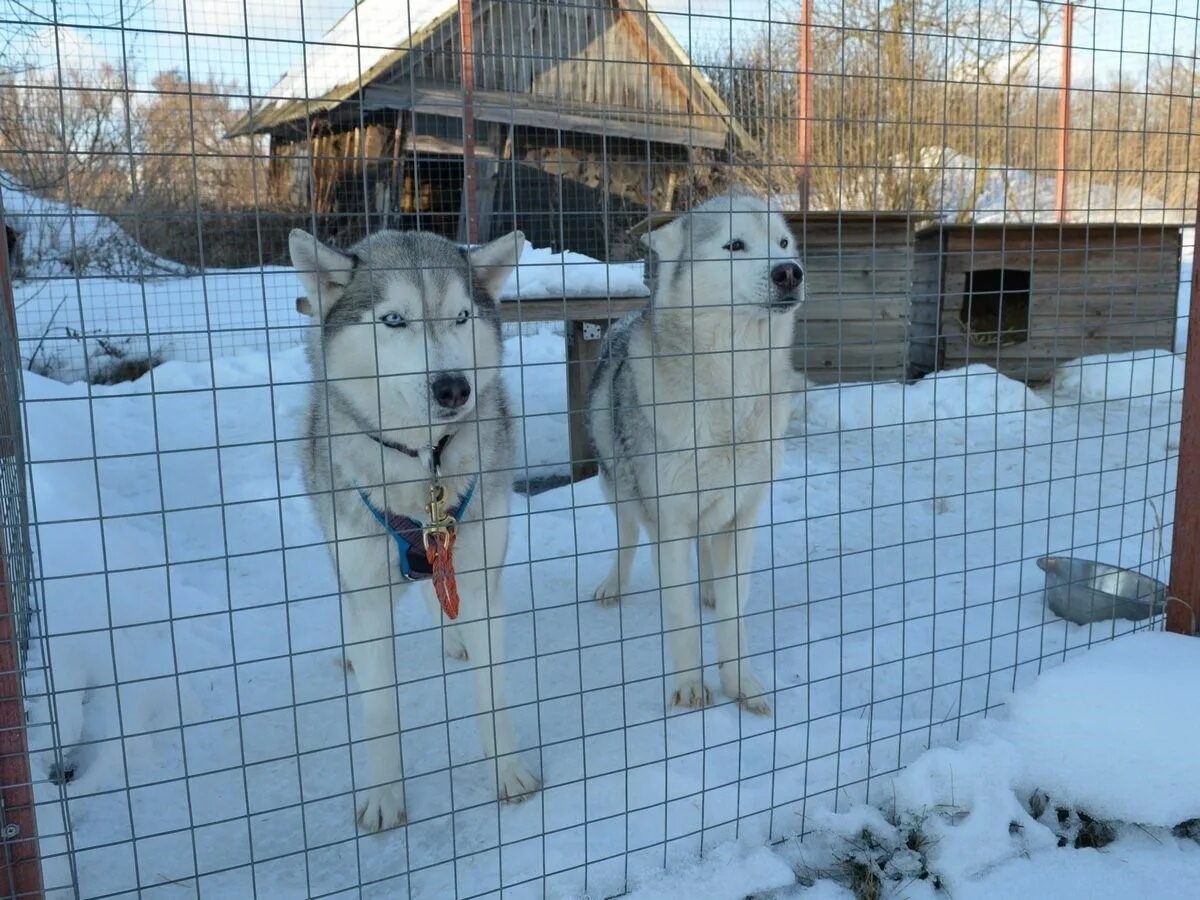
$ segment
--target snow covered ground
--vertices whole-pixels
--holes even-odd
[[[202,361],[250,350],[279,350],[302,343],[308,321],[296,315],[295,299],[303,292],[293,271],[287,267],[189,272],[177,264],[151,255],[106,216],[42,199],[21,191],[4,189],[4,203],[9,220],[21,233],[21,278],[13,287],[23,366],[62,381],[96,380],[124,360],[144,359]],[[557,253],[527,245],[519,265],[502,292],[504,301],[570,296],[645,297],[641,263],[605,264],[574,252]]]
[[[52,895],[244,897],[549,895],[744,896],[754,890],[841,898],[851,877],[877,877],[893,896],[925,897],[936,880],[955,898],[1032,894],[1126,896],[1131,882],[1177,894],[1198,853],[1170,829],[1199,813],[1178,747],[1196,746],[1186,698],[1170,694],[1195,650],[1160,634],[1128,638],[1132,623],[1071,626],[1043,610],[1038,556],[1069,553],[1167,578],[1184,358],[1164,351],[1075,361],[1037,392],[979,365],[913,383],[827,386],[798,398],[786,466],[764,511],[748,628],[758,671],[773,688],[774,718],[749,718],[727,703],[697,714],[666,710],[662,625],[647,551],[634,574],[644,593],[609,611],[586,600],[610,560],[616,529],[594,480],[515,500],[507,590],[509,679],[519,735],[547,786],[530,804],[500,810],[474,734],[470,669],[445,659],[422,606],[402,607],[398,642],[410,826],[363,839],[353,829],[355,703],[342,670],[335,579],[300,481],[295,446],[309,377],[290,271],[185,273],[122,243],[134,271],[58,254],[63,234],[122,241],[103,219],[46,205],[25,212],[46,225],[26,262],[39,277],[16,285],[23,358],[57,377],[24,376],[33,511],[42,588],[27,686],[42,848]],[[516,398],[523,465],[531,476],[568,470],[564,342],[550,327],[531,327],[506,341],[506,376]],[[641,294],[640,269],[528,251],[508,297],[582,293]],[[138,381],[100,387],[76,381],[112,356],[97,339],[133,340],[120,346],[168,360]],[[1078,813],[1108,824],[1117,839],[1102,851],[1055,847],[1095,831]],[[1050,795],[1041,816],[1029,812],[1034,791]],[[66,769],[74,778],[60,788],[49,777]]]
[[[843,812],[813,814],[805,841],[786,840],[770,848],[728,844],[700,863],[649,879],[631,893],[638,900],[702,897],[738,899],[756,891],[771,897],[828,900],[853,897],[852,884],[869,896],[1003,900],[1017,896],[1113,898],[1178,896],[1191,890],[1200,867],[1200,789],[1186,759],[1165,749],[1192,746],[1200,739],[1200,718],[1179,713],[1192,705],[1200,641],[1158,633],[1145,633],[1079,654],[1017,693],[1004,708],[974,729],[970,740],[925,752],[897,775],[884,777],[885,797],[878,806],[853,806]],[[882,892],[867,894],[873,882]]]
[[[300,349],[199,362],[170,361],[136,383],[93,388],[26,375],[36,537],[45,585],[29,710],[38,779],[51,772],[54,714],[76,778],[61,790],[43,779],[37,787],[49,885],[75,884],[89,897],[145,890],[213,896],[325,896],[366,884],[365,895],[433,897],[483,894],[511,884],[511,896],[607,895],[735,837],[749,843],[795,836],[820,809],[889,797],[879,778],[943,743],[1068,652],[1131,630],[1129,622],[1077,628],[1043,612],[1036,556],[1072,552],[1165,577],[1171,534],[1182,360],[1168,353],[1079,362],[1040,394],[980,366],[902,385],[849,385],[812,391],[797,414],[787,465],[764,516],[749,628],[758,669],[774,686],[774,719],[748,718],[727,704],[699,713],[664,713],[662,615],[649,593],[611,611],[583,601],[604,570],[616,536],[594,480],[517,500],[506,586],[509,611],[508,668],[519,734],[547,782],[542,795],[522,807],[498,809],[472,732],[470,675],[445,658],[420,606],[400,609],[409,828],[359,840],[353,828],[351,707],[342,670],[334,579],[299,479],[294,448],[308,375]],[[546,332],[510,339],[507,375],[522,405],[537,465],[566,463],[562,339]],[[644,552],[634,574],[647,593],[654,583]]]

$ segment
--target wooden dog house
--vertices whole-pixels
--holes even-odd
[[[915,245],[910,358],[914,375],[977,363],[986,364],[1011,377],[1033,384],[1045,382],[1060,364],[1085,355],[1173,347],[1180,271],[1181,229],[1177,226],[1126,224],[1028,224],[937,225],[918,232]]]

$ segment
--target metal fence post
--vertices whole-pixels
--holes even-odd
[[[13,897],[41,896],[43,891],[27,740],[22,678],[21,628],[17,618],[20,612],[15,601],[7,555],[11,542],[0,539],[0,843],[4,847],[0,859],[0,889]],[[6,239],[0,250],[0,342],[11,342],[11,353],[0,344],[0,390],[9,395],[0,397],[0,466],[12,465],[18,468],[12,484],[19,497],[1,499],[18,501],[25,489],[19,398],[21,373],[17,349],[16,322]],[[3,202],[0,198],[0,230],[6,230]]]
[[[1170,584],[1171,602],[1168,607],[1167,629],[1176,633],[1195,634],[1200,616],[1200,360],[1195,359],[1200,352],[1200,270],[1195,266],[1194,249],[1186,351],[1191,363],[1185,367],[1174,524]],[[1200,213],[1200,187],[1198,187],[1196,212]]]

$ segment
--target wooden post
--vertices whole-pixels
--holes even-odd
[[[463,90],[463,116],[462,120],[464,168],[463,185],[463,213],[465,221],[465,238],[467,243],[474,244],[479,242],[479,208],[477,200],[477,172],[475,153],[474,78],[473,0],[458,0],[460,35],[461,75]]]
[[[1189,310],[1187,351],[1193,359],[1193,364],[1184,368],[1183,402],[1178,464],[1170,584],[1171,600],[1168,605],[1166,626],[1169,631],[1185,634],[1196,634],[1200,625],[1200,366],[1194,363],[1200,351],[1200,268],[1193,264]],[[1200,187],[1196,207],[1200,212]]]
[[[603,336],[609,324],[606,320],[586,321],[566,321],[569,446],[572,481],[578,481],[596,474],[598,470],[597,461],[592,457],[586,423],[587,396],[592,376],[599,361],[599,354]]]
[[[392,155],[389,188],[389,217],[383,224],[383,228],[400,227],[400,215],[403,209],[405,193],[402,174],[402,160],[407,137],[405,127],[405,110],[398,110],[392,136]]]
[[[797,115],[798,121],[797,144],[799,175],[798,191],[800,211],[808,211],[810,200],[812,152],[813,143],[812,52],[811,27],[813,14],[812,0],[803,0],[799,39],[798,106]]]
[[[18,627],[7,561],[0,543],[0,804],[0,842],[3,846],[0,863],[0,890],[7,888],[13,897],[42,896],[43,890],[31,774],[29,765]],[[16,344],[16,323],[6,240],[0,251],[0,292],[3,296],[0,314],[5,320],[0,326],[0,335]],[[5,409],[0,414],[0,449],[10,465],[19,465],[21,458],[20,419],[19,410]],[[0,377],[11,390],[20,383],[19,363],[14,371],[6,371]],[[14,480],[15,490],[24,491],[24,471]],[[0,231],[6,222],[0,199]]]
[[[1057,221],[1061,224],[1066,222],[1067,212],[1067,175],[1069,144],[1071,81],[1072,77],[1072,58],[1073,28],[1075,7],[1073,2],[1068,2],[1064,9],[1064,31],[1062,51],[1062,67],[1059,97],[1059,140],[1056,182],[1056,199]]]

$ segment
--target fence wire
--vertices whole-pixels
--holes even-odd
[[[727,841],[801,841],[825,810],[888,800],[891,776],[930,747],[953,743],[1047,666],[1135,630],[1162,627],[1162,603],[1131,620],[1059,603],[1045,585],[1090,561],[1169,581],[1197,191],[1197,7],[1186,4],[820,0],[336,1],[0,3],[0,182],[14,302],[1,339],[0,508],[7,615],[23,653],[24,730],[47,896],[328,897],[613,896]],[[449,490],[494,523],[484,551],[469,519],[456,549],[464,618],[449,622],[405,586],[388,503],[421,525],[429,477],[407,463],[463,421],[464,438],[445,445]],[[757,345],[740,304],[797,300],[778,266],[802,267],[803,303]],[[615,320],[652,302],[652,336],[600,345]],[[766,199],[768,213],[687,213],[732,190]],[[366,243],[385,230],[431,232],[451,243]],[[511,275],[502,270],[517,229],[526,241]],[[356,496],[383,507],[377,524]]]

